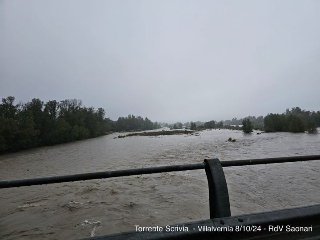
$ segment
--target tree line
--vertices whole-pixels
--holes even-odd
[[[317,132],[317,127],[320,127],[320,111],[311,111],[303,110],[299,107],[295,107],[291,109],[287,109],[285,113],[279,114],[275,114],[271,113],[264,117],[261,116],[257,118],[250,116],[246,118],[242,119],[238,120],[234,118],[234,119],[226,121],[224,122],[233,123],[237,123],[241,120],[242,126],[242,130],[246,133],[252,132],[252,129],[257,129],[262,130],[266,132],[283,132],[302,133],[307,131],[309,133],[313,133]]]
[[[247,117],[238,119],[236,118],[232,118],[232,120],[227,120],[223,121],[223,122],[225,126],[229,126],[233,125],[235,126],[239,125],[243,125],[243,120],[248,119],[252,124],[256,128],[262,128],[264,124],[264,117],[262,116],[254,117],[256,116],[249,116]]]
[[[137,117],[130,115],[127,117],[119,117],[117,121],[113,121],[109,118],[105,118],[105,110],[101,108],[95,109],[92,107],[85,107],[81,100],[71,99],[60,101],[52,100],[45,103],[39,99],[35,98],[29,102],[14,104],[15,97],[10,96],[2,99],[0,106],[0,153],[11,152],[27,149],[40,146],[52,145],[60,143],[64,143],[84,139],[96,137],[115,131],[149,130],[161,127],[157,122],[154,123],[147,118]]]
[[[314,112],[316,111],[309,111],[303,110],[299,107],[295,107],[290,110],[288,108],[285,113],[281,114],[268,114],[264,119],[264,130],[267,132],[291,132],[295,133],[308,131],[309,133],[313,133],[317,131],[317,127],[320,127],[320,111]]]
[[[257,117],[253,116],[249,116],[245,118],[239,118],[241,119],[234,118],[231,120],[227,120],[218,122],[213,120],[206,122],[188,122],[183,124],[180,122],[170,125],[171,124],[166,124],[162,125],[175,129],[189,128],[192,130],[199,130],[221,128],[236,130],[243,130],[243,132],[248,133],[252,132],[253,129],[268,132],[294,132],[292,133],[305,132],[313,133],[317,132],[317,128],[320,127],[320,111],[311,111],[303,110],[298,107],[294,107],[281,114],[275,114],[271,113],[264,117],[262,116]]]
[[[187,122],[183,124],[184,123],[178,122],[171,124],[164,123],[161,125],[165,127],[169,127],[172,129],[178,129],[189,128],[192,130],[197,130],[210,129],[219,128],[223,128],[223,123],[222,121],[218,122],[216,122],[213,120],[206,122],[196,121],[198,122]]]

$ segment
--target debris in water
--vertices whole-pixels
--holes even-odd
[[[72,211],[76,209],[79,209],[83,203],[78,202],[74,201],[70,201],[70,202],[62,206],[67,208],[71,211]]]
[[[18,207],[18,208],[23,210],[23,209],[31,207],[36,207],[44,205],[44,204],[40,202],[41,203],[30,203],[19,206]]]
[[[111,189],[110,192],[111,195],[113,195],[117,193],[114,189]]]
[[[82,224],[82,226],[89,225],[100,225],[101,223],[101,221],[96,220],[98,221],[92,220],[85,220]]]
[[[90,220],[86,220],[80,225],[84,226],[88,225],[92,225],[94,226],[91,232],[90,236],[93,237],[95,236],[95,232],[98,225],[99,227],[101,223],[101,221]]]

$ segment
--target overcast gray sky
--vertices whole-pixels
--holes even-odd
[[[149,1],[131,0],[97,1],[35,0],[31,1],[15,0],[1,1],[0,6],[0,97],[15,96],[17,101],[28,101],[35,97],[45,101],[70,99],[74,98],[83,100],[85,106],[104,107],[108,116],[113,119],[130,114],[146,116],[155,121],[176,122],[174,121],[219,120],[251,115],[265,115],[270,112],[282,113],[287,108],[298,106],[304,109],[320,111],[320,1],[316,0],[228,1],[197,0],[191,1],[167,0]]]

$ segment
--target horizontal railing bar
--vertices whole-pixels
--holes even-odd
[[[223,167],[230,167],[237,166],[252,165],[267,164],[282,163],[295,162],[299,161],[303,161],[320,160],[320,155],[311,155],[309,156],[302,156],[288,157],[270,158],[258,159],[238,160],[221,161],[222,168]]]
[[[109,178],[118,177],[138,175],[145,174],[150,174],[168,172],[180,171],[193,170],[204,169],[204,163],[200,163],[196,164],[177,165],[169,166],[164,166],[133,169],[120,170],[99,172],[78,174],[61,176],[57,176],[38,178],[29,179],[11,180],[6,180],[0,181],[0,188],[8,188],[26,186],[48,184],[89,180]],[[320,155],[313,155],[309,156],[299,156],[291,157],[271,158],[259,159],[241,160],[221,161],[222,168],[223,167],[241,166],[248,165],[268,164],[277,163],[294,162],[301,161],[320,160]]]
[[[132,169],[109,171],[90,173],[76,174],[72,175],[58,176],[38,178],[30,179],[12,180],[0,181],[0,188],[8,188],[24,186],[37,185],[59,183],[64,182],[68,182],[88,180],[109,178],[118,177],[138,175],[145,174],[150,174],[167,172],[193,170],[200,169],[204,169],[204,163],[200,163],[198,164],[176,165],[170,166],[150,167],[146,168]]]

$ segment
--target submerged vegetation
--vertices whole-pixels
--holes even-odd
[[[242,129],[244,133],[251,133],[253,129],[253,126],[251,122],[248,118],[247,118],[243,120],[242,123]]]
[[[92,107],[87,108],[82,105],[82,101],[74,99],[58,102],[55,100],[49,101],[45,103],[39,99],[33,99],[29,102],[25,103],[14,104],[15,98],[10,96],[2,99],[0,106],[0,153],[11,152],[27,149],[40,146],[52,145],[60,143],[64,143],[78,140],[96,137],[115,131],[148,130],[160,128],[160,124],[151,122],[148,118],[136,117],[132,114],[127,117],[119,117],[118,121],[113,121],[105,117],[105,110],[99,107],[97,111]]]

